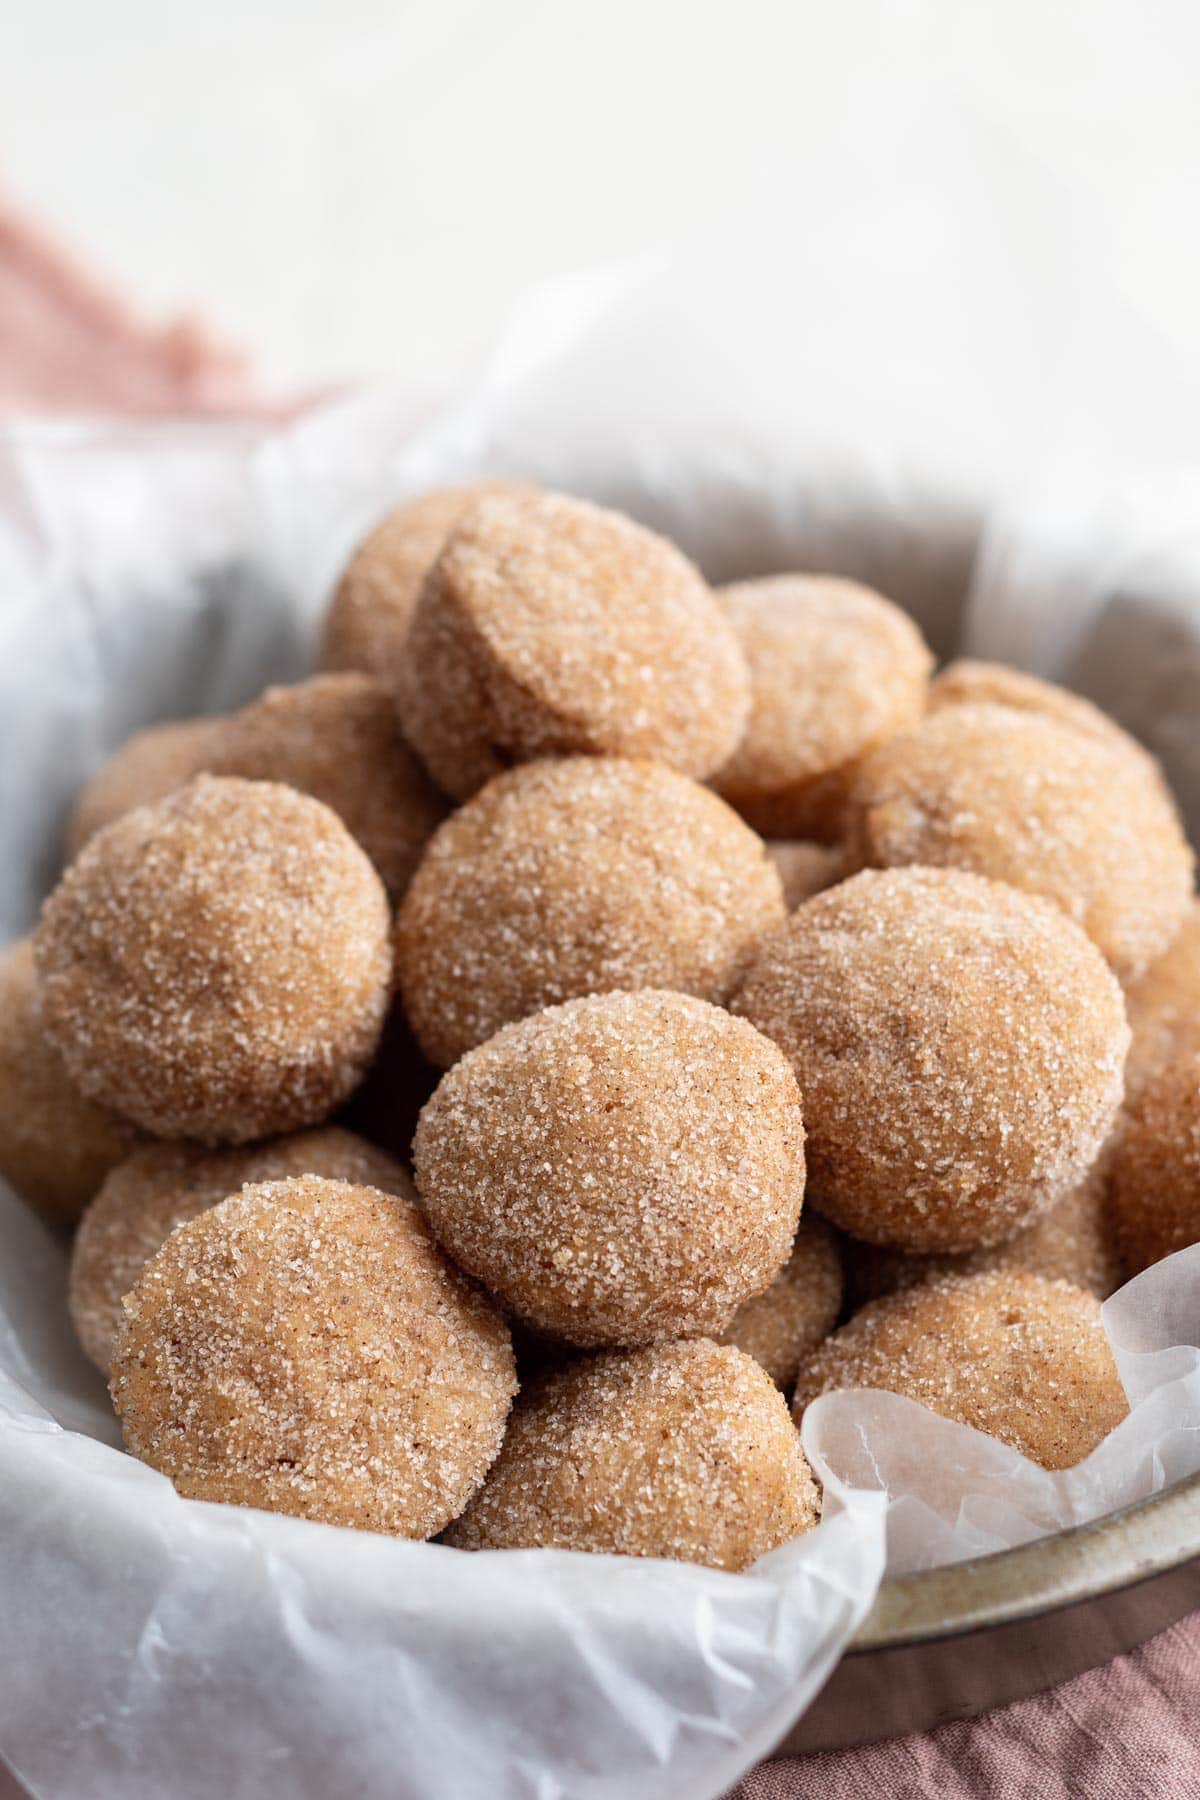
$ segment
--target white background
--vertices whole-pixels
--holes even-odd
[[[1099,219],[1131,291],[1175,333],[1195,335],[1200,312],[1200,10],[1189,0],[893,0],[730,0],[611,0],[585,6],[572,0],[216,0],[200,5],[158,0],[4,0],[0,7],[0,177],[14,199],[52,222],[157,317],[193,305],[257,354],[277,381],[378,373],[440,386],[470,367],[519,293],[538,280],[698,229],[731,200],[806,164],[848,119],[885,164],[889,146],[867,98],[875,81],[921,96],[927,89],[987,119],[1019,155]],[[803,219],[780,216],[779,230],[802,234]]]

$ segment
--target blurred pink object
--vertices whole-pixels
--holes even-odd
[[[295,410],[295,405],[274,402],[260,391],[248,358],[213,337],[200,322],[186,317],[163,327],[152,326],[39,228],[20,216],[0,194],[0,416],[86,414],[141,416],[282,416]]]

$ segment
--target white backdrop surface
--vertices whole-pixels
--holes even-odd
[[[198,303],[289,381],[374,373],[440,387],[459,378],[516,297],[540,280],[704,229],[745,194],[778,184],[778,232],[805,242],[804,193],[815,183],[836,208],[847,135],[886,182],[893,158],[891,99],[898,95],[919,118],[932,106],[957,106],[1067,197],[1071,210],[1098,230],[1133,304],[1184,336],[1200,313],[1200,237],[1191,227],[1200,177],[1200,111],[1194,103],[1200,12],[1186,0],[1015,0],[1001,7],[970,0],[755,0],[606,0],[251,0],[163,6],[160,0],[46,0],[4,9],[0,72],[0,179],[157,312]],[[709,251],[717,263],[729,252],[714,230]]]

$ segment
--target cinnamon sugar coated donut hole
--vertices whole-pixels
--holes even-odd
[[[1065,1469],[1083,1460],[1127,1416],[1127,1403],[1102,1325],[1099,1300],[1064,1281],[1051,1282],[1024,1271],[1008,1270],[939,1281],[907,1290],[868,1305],[822,1345],[801,1368],[794,1405],[797,1422],[815,1397],[838,1388],[876,1388],[905,1396],[946,1417],[999,1439],[1048,1470]]]
[[[677,1336],[725,1330],[740,1302],[767,1287],[790,1255],[804,1191],[804,1138],[799,1091],[784,1056],[752,1027],[702,1000],[647,989],[575,1000],[506,1027],[450,1069],[421,1115],[413,1148],[417,1184],[429,1223],[451,1256],[529,1326],[581,1346],[636,1346]]]
[[[214,1151],[180,1143],[153,1143],[141,1147],[112,1170],[84,1214],[72,1246],[68,1300],[75,1332],[86,1354],[106,1373],[120,1320],[122,1299],[135,1285],[145,1265],[157,1253],[175,1227],[240,1191],[244,1186],[309,1174],[379,1189],[415,1203],[415,1190],[402,1168],[377,1148],[347,1131],[332,1127],[298,1133],[236,1150]]]
[[[446,801],[430,782],[401,733],[390,688],[370,676],[352,673],[323,675],[295,685],[273,687],[233,716],[184,723],[180,745],[158,743],[173,727],[158,727],[133,739],[95,776],[79,800],[70,836],[81,845],[92,832],[140,804],[160,798],[200,773],[282,783],[329,805],[365,851],[394,899],[403,894],[428,837],[447,811]],[[148,766],[152,749],[156,752],[153,783]]]
[[[1120,989],[1096,948],[1053,904],[962,871],[915,868],[862,873],[808,902],[766,941],[732,1006],[789,1055],[805,1099],[811,1205],[858,1238],[915,1251],[960,1251],[1003,1241],[1079,1182],[1098,1154],[1120,1104],[1128,1031]]]
[[[445,1541],[464,1549],[542,1547],[676,1559],[736,1571],[816,1525],[821,1510],[818,1490],[783,1398],[752,1358],[702,1339],[622,1354],[595,1355],[544,1379],[516,1407],[503,1449],[490,1474]]]
[[[516,1381],[508,1331],[495,1307],[441,1257],[415,1206],[371,1188],[306,1176],[249,1187],[178,1227],[143,1271],[125,1305],[113,1357],[111,1389],[129,1450],[167,1475],[181,1494],[419,1539],[433,1536],[462,1510],[499,1450]]]
[[[1200,1045],[1200,903],[1193,901],[1177,934],[1163,955],[1156,959],[1126,994],[1132,1040],[1126,1064],[1126,1097],[1132,1101],[1158,1069]]]
[[[751,705],[746,731],[733,754],[714,779],[714,785],[759,830],[769,837],[810,837],[830,842],[839,836],[847,778],[864,752],[920,719],[934,659],[914,624],[898,607],[859,583],[829,576],[790,574],[734,584],[718,592],[745,652],[751,675]]]
[[[72,860],[96,832],[138,806],[154,803],[206,770],[226,722],[217,718],[199,718],[166,722],[148,727],[130,737],[98,770],[81,789],[68,822],[66,837],[68,857]]]
[[[839,846],[828,846],[805,840],[778,840],[765,843],[766,854],[777,870],[782,883],[785,907],[790,912],[806,900],[844,878],[846,873],[844,853]]]
[[[1004,664],[962,657],[948,664],[935,678],[929,690],[928,705],[930,712],[954,705],[989,703],[1053,718],[1111,746],[1120,746],[1158,775],[1155,759],[1127,732],[1090,700],[1065,688]]]
[[[846,1239],[843,1254],[851,1305],[857,1307],[890,1293],[947,1276],[980,1274],[998,1270],[1024,1270],[1051,1280],[1066,1280],[1104,1300],[1120,1286],[1123,1278],[1109,1193],[1111,1156],[1107,1146],[1081,1183],[1047,1211],[1003,1243],[958,1255],[909,1254]]]
[[[650,757],[701,779],[725,762],[741,735],[749,704],[749,677],[736,637],[703,577],[672,544],[620,514],[557,494],[513,493],[482,499],[460,518],[421,591],[396,678],[402,726],[438,785],[462,800],[511,764],[572,752]]]
[[[1113,1173],[1112,1198],[1116,1230],[1126,1271],[1131,1275],[1200,1240],[1200,1048],[1193,1046],[1149,1076],[1130,1112],[1117,1145]]]
[[[83,1092],[160,1136],[234,1143],[320,1121],[353,1090],[374,1055],[387,1005],[391,973],[390,922],[386,894],[368,860],[330,809],[281,785],[202,777],[156,804],[125,815],[93,838],[45,904],[35,946],[47,1032]]]
[[[360,671],[391,681],[398,666],[421,586],[455,524],[467,508],[486,495],[534,491],[518,484],[482,483],[431,491],[397,505],[368,535],[351,557],[328,609],[319,654],[320,668],[332,672]]]
[[[445,1068],[502,1026],[555,1003],[591,993],[658,987],[722,1002],[737,985],[763,932],[785,918],[780,882],[759,838],[713,793],[662,765],[614,758],[579,757],[526,764],[493,781],[442,825],[430,843],[397,920],[397,978],[410,1022],[430,1059]]]
[[[298,685],[275,687],[226,722],[208,765],[209,773],[285,783],[327,804],[371,860],[392,898],[399,898],[407,887],[427,840],[447,810],[446,802],[430,782],[401,734],[390,689],[369,676],[351,673],[322,675]]]
[[[1131,980],[1168,946],[1183,920],[1192,893],[1193,859],[1172,802],[1154,765],[1125,747],[1048,715],[984,703],[952,705],[930,715],[918,731],[893,740],[868,759],[859,772],[849,816],[849,854],[857,866],[929,865],[967,869],[1053,900],[1094,939],[1122,981]]]
[[[722,1339],[753,1357],[782,1389],[792,1387],[800,1362],[831,1332],[840,1311],[843,1294],[842,1261],[833,1229],[817,1216],[808,1212],[802,1217],[791,1257],[769,1288],[741,1304]]]
[[[31,939],[25,937],[0,953],[0,1176],[33,1205],[54,1219],[74,1221],[110,1171],[130,1152],[137,1134],[126,1120],[84,1098],[71,1079],[60,1055],[48,1039],[43,1021]]]

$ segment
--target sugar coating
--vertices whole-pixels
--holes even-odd
[[[776,840],[766,842],[765,848],[781,879],[785,906],[789,912],[817,893],[843,879],[846,873],[844,854],[840,846],[827,846],[807,840]]]
[[[388,1000],[391,972],[390,919],[385,892],[370,863],[329,807],[278,784],[201,777],[157,803],[128,813],[92,838],[45,905],[34,944],[47,1031],[82,1091],[159,1136],[234,1143],[319,1122],[354,1088],[374,1054]]]
[[[700,1339],[624,1354],[593,1355],[539,1383],[515,1408],[503,1449],[481,1489],[445,1539],[463,1549],[545,1547],[683,1560],[736,1571],[819,1522],[819,1493],[782,1396],[756,1362],[739,1351]]]
[[[799,1090],[784,1056],[750,1026],[706,1002],[672,993],[645,990],[576,1000],[509,1026],[466,1056],[445,1076],[421,1116],[413,1149],[416,1177],[426,1216],[448,1252],[529,1326],[581,1346],[637,1346],[681,1335],[722,1332],[741,1302],[768,1286],[790,1255],[804,1191],[804,1138]]]
[[[1112,1200],[1116,1230],[1126,1271],[1130,1276],[1200,1239],[1200,1050],[1194,1042],[1149,1074],[1131,1107],[1117,1145],[1113,1171]]]
[[[275,687],[227,721],[207,764],[208,773],[285,783],[329,805],[368,856],[394,900],[404,894],[426,842],[446,811],[446,801],[430,782],[401,733],[390,688],[368,675],[348,673],[323,675],[297,685]]]
[[[753,1357],[782,1389],[791,1388],[801,1361],[831,1332],[841,1308],[843,1293],[842,1261],[834,1231],[816,1215],[808,1212],[802,1217],[791,1257],[769,1288],[741,1304],[722,1339]]]
[[[1004,664],[962,657],[948,664],[931,683],[927,703],[930,712],[954,705],[988,703],[1001,705],[1015,710],[1048,716],[1112,746],[1120,746],[1161,779],[1156,761],[1143,746],[1096,705],[1077,693]]]
[[[72,1322],[85,1352],[106,1375],[121,1316],[121,1299],[133,1289],[143,1269],[176,1227],[250,1185],[308,1174],[378,1189],[415,1203],[415,1191],[405,1171],[387,1155],[351,1132],[328,1126],[232,1150],[216,1151],[181,1143],[150,1143],[138,1149],[111,1171],[84,1214],[72,1246],[68,1299]]]
[[[97,829],[138,805],[154,801],[201,773],[283,783],[330,806],[367,854],[394,900],[404,892],[428,837],[447,811],[445,799],[431,784],[400,731],[390,688],[368,675],[327,674],[296,685],[274,687],[234,715],[157,727],[130,740],[82,792],[70,831],[77,848]]]
[[[1153,962],[1126,993],[1132,1040],[1126,1066],[1126,1095],[1132,1102],[1156,1071],[1194,1047],[1200,1047],[1200,903],[1193,901],[1176,936],[1162,955]]]
[[[83,1097],[72,1080],[60,1055],[49,1040],[43,1020],[31,938],[23,938],[0,953],[0,1176],[30,1203],[56,1220],[74,1221],[108,1174],[131,1150],[138,1135],[125,1119]]]
[[[527,763],[492,781],[436,831],[400,910],[397,923],[397,975],[408,1017],[429,1058],[445,1069],[504,1025],[553,1004],[595,992],[665,987],[723,1002],[738,984],[762,933],[785,918],[780,880],[757,836],[715,794],[660,764],[616,758],[577,757]]]
[[[816,1351],[800,1370],[794,1405],[797,1422],[808,1404],[820,1394],[841,1388],[876,1388],[904,1395],[941,1415],[996,1437],[1049,1470],[1071,1467],[1088,1455],[1127,1415],[1127,1403],[1102,1325],[1099,1300],[1064,1281],[1048,1281],[1027,1271],[999,1270],[963,1278],[943,1279],[895,1294],[866,1306]]]
[[[968,1275],[1006,1269],[1026,1270],[1050,1280],[1063,1279],[1105,1300],[1123,1280],[1109,1191],[1111,1157],[1108,1145],[1081,1182],[1043,1214],[1001,1244],[957,1255],[908,1254],[848,1239],[843,1240],[843,1256],[851,1302],[855,1308],[881,1296],[945,1276]]]
[[[1108,1134],[1122,1096],[1122,1067],[1129,1036],[1120,989],[1094,945],[1051,903],[963,871],[914,868],[864,872],[807,902],[765,943],[732,1007],[778,1043],[791,1060],[805,1100],[811,1204],[842,1228],[870,1242],[917,1251],[960,1251],[1003,1241],[1082,1180]]]
[[[391,681],[403,652],[403,647],[422,584],[460,515],[479,498],[498,493],[529,491],[515,484],[483,483],[430,491],[393,508],[356,549],[339,582],[325,621],[319,655],[320,668],[332,672],[360,671]]]
[[[205,771],[223,728],[223,719],[205,718],[167,721],[147,728],[131,736],[99,769],[81,789],[68,822],[66,837],[68,855],[72,860],[96,832],[135,807],[153,803]]]
[[[771,838],[810,837],[829,842],[838,839],[847,780],[862,754],[921,718],[933,657],[914,624],[896,605],[859,583],[829,576],[790,574],[733,584],[717,592],[740,641],[750,669],[752,701],[745,733],[732,756],[714,778],[714,785],[758,829]]]
[[[248,1187],[175,1229],[127,1296],[113,1357],[111,1389],[129,1450],[167,1475],[181,1494],[419,1539],[433,1536],[461,1511],[499,1450],[516,1383],[509,1334],[496,1308],[443,1259],[414,1205],[367,1187],[306,1176]]]
[[[1149,760],[1046,714],[983,703],[946,706],[930,715],[918,730],[893,740],[869,757],[858,773],[849,818],[848,851],[856,866],[930,865],[968,869],[1052,899],[1093,938],[1122,980],[1131,980],[1171,943],[1191,899],[1194,861],[1166,787]]]
[[[725,761],[740,737],[749,704],[749,676],[734,633],[700,573],[671,543],[615,512],[556,494],[513,493],[482,499],[460,518],[422,589],[396,679],[402,726],[439,786],[462,800],[512,763],[572,753],[644,755],[701,779]]]

